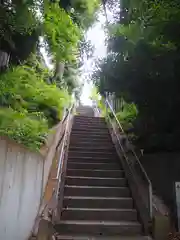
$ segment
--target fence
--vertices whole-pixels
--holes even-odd
[[[122,97],[118,97],[114,94],[116,93],[106,93],[106,98],[109,102],[111,105],[113,109],[116,113],[119,112],[123,110],[123,107],[125,103],[123,98]]]

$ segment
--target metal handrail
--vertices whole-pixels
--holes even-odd
[[[60,185],[61,177],[61,167],[64,155],[64,150],[66,146],[67,140],[68,131],[70,122],[71,113],[73,112],[74,108],[74,104],[72,104],[72,105],[69,109],[66,116],[64,118],[64,122],[67,119],[66,123],[65,128],[62,134],[63,137],[61,138],[62,146],[60,151],[60,155],[58,164],[58,168],[56,178],[58,181],[56,191],[56,199],[58,198],[58,194]],[[58,147],[60,144],[61,143],[58,143]]]
[[[150,180],[147,175],[147,174],[142,165],[137,155],[133,149],[131,149],[131,151],[133,154],[137,163],[139,166],[142,173],[143,174],[146,181],[148,185],[149,197],[149,207],[148,205],[149,211],[149,216],[151,220],[152,218],[152,208],[153,210],[152,203],[152,185]],[[108,106],[110,110],[113,115],[114,119],[115,119],[117,124],[118,124],[118,126],[121,130],[121,132],[125,133],[122,126],[119,121],[111,105],[107,99],[106,98],[105,103],[106,108],[108,111]],[[128,160],[128,159],[125,152],[118,135],[117,135],[119,146],[120,144],[121,149],[126,160]],[[108,112],[107,110],[107,115],[109,118]],[[128,138],[127,136],[127,141],[129,141]]]
[[[65,146],[66,138],[68,130],[70,120],[70,116],[74,108],[74,104],[69,108],[71,109],[68,109],[67,113],[64,118],[62,122],[63,124],[67,118],[67,120],[66,125],[64,130],[62,134],[61,132],[62,136],[62,137],[58,143],[57,147],[58,146],[59,146],[61,142],[63,142],[62,145],[60,153],[59,161],[58,165],[58,169],[56,177],[56,179],[59,179],[61,165],[63,156],[63,151]]]
[[[66,108],[66,112],[64,114],[63,118],[61,122],[61,127],[66,120],[70,112],[73,105],[67,110]],[[59,141],[58,142],[57,147],[56,145],[56,150],[57,150],[61,143],[64,137],[65,131],[65,129],[63,133],[61,133],[62,135]]]
[[[53,188],[53,192],[50,198],[43,207],[43,208],[40,213],[41,218],[45,213],[47,215],[44,217],[49,217],[49,213],[45,211],[50,210],[52,209],[50,207],[49,209],[49,204],[52,200],[53,199],[57,199],[59,189],[60,179],[59,181],[60,175],[60,169],[62,161],[63,153],[65,145],[65,137],[68,127],[70,118],[69,120],[69,118],[74,108],[74,103],[67,111],[67,109],[64,111],[63,118],[60,123],[62,125],[60,126],[62,129],[63,124],[66,120],[68,117],[67,123],[66,121],[66,126],[62,134],[62,131],[61,133],[62,135],[56,147],[56,151],[63,140],[63,144],[61,150],[58,166],[58,169],[57,174],[55,179],[58,180],[57,188]]]

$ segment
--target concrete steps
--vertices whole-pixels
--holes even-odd
[[[65,196],[64,199],[64,207],[69,208],[67,207],[73,208],[77,207],[78,208],[94,208],[111,209],[117,208],[115,209],[132,209],[133,207],[133,201],[131,197],[106,197],[102,197],[80,196]]]
[[[100,158],[98,157],[102,158],[117,159],[117,155],[113,153],[115,152],[111,151],[112,152],[105,151],[90,151],[89,149],[89,151],[85,149],[86,150],[79,152],[75,151],[71,151],[70,149],[68,156],[70,157],[68,158],[75,157],[95,157]]]
[[[76,162],[72,161],[67,164],[67,165],[69,169],[83,169],[98,170],[98,169],[105,170],[115,170],[117,169],[122,170],[122,167],[120,165],[113,163],[106,163],[98,162],[94,163],[82,162]]]
[[[93,123],[87,124],[86,124],[77,123],[73,124],[72,130],[75,131],[81,131],[79,132],[86,131],[94,131],[99,132],[104,131],[108,133],[110,131],[107,128],[106,124],[104,123],[105,124],[100,123],[96,124],[98,123],[92,124]]]
[[[108,193],[109,198],[110,197],[130,197],[130,192],[128,187],[112,187],[94,186],[81,186],[65,185],[64,194],[66,196],[89,196],[106,197]]]
[[[104,151],[107,152],[113,152],[115,149],[113,145],[106,145],[108,146],[100,145],[90,145],[90,144],[86,146],[85,144],[85,146],[81,145],[77,145],[77,144],[75,145],[70,147],[69,150],[72,151],[84,151],[85,148],[89,153],[89,151],[104,152]]]
[[[122,170],[111,170],[94,169],[92,172],[92,169],[79,169],[75,168],[77,169],[68,169],[67,171],[67,175],[70,176],[78,176],[95,177],[105,177],[109,178],[114,177],[124,177],[124,171]]]
[[[70,144],[71,149],[78,147],[84,148],[85,150],[85,148],[89,149],[90,147],[90,149],[99,148],[104,148],[102,149],[107,148],[105,149],[110,148],[110,149],[113,148],[114,150],[114,144],[111,143],[113,142],[103,142],[102,144],[102,141],[98,142],[99,141],[92,141],[94,142],[82,140],[83,141],[77,141],[77,140],[73,142],[71,139]]]
[[[69,157],[69,162],[73,162],[86,163],[105,163],[103,164],[113,163],[117,164],[116,160],[115,162],[114,159],[111,159],[107,157],[95,157],[89,156],[77,157],[71,156],[73,157]]]
[[[71,135],[66,174],[64,191],[63,208],[61,212],[61,219],[55,226],[55,228],[59,235],[58,235],[57,239],[61,240],[70,239],[82,239],[86,240],[91,239],[97,240],[104,239],[138,240],[144,240],[148,239],[142,236],[142,227],[138,220],[138,215],[133,203],[130,190],[120,161],[117,155],[104,119],[100,118],[80,116],[76,116],[73,125]]]
[[[89,139],[103,139],[110,140],[111,138],[112,137],[108,134],[104,132],[100,133],[102,132],[84,132],[74,131],[76,132],[72,132],[71,135],[72,138],[75,137],[78,139],[82,138],[86,138],[85,137]]]
[[[82,116],[86,116],[93,117],[94,115],[94,111],[91,107],[87,106],[80,106],[76,108],[77,115],[78,114],[80,114]]]
[[[127,186],[127,182],[125,178],[107,178],[91,177],[73,176],[66,176],[66,183],[67,185],[82,186],[99,186],[116,187],[123,187]]]
[[[66,233],[71,234],[92,234],[102,236],[106,236],[121,235],[126,236],[131,235],[131,236],[139,234],[142,232],[141,226],[138,222],[114,221],[115,222],[109,221],[83,221],[71,220],[63,221],[63,220],[57,225],[56,225],[55,229],[62,234]]]
[[[103,133],[107,133],[105,134],[109,133],[109,129],[107,128],[105,124],[104,125],[103,127],[101,124],[88,125],[76,124],[75,126],[74,124],[72,128],[73,132],[85,133],[83,132],[94,132]]]
[[[137,221],[137,213],[135,209],[115,209],[109,208],[111,209],[101,208],[64,208],[62,212],[62,218],[65,220],[71,219],[72,220],[85,220],[92,221],[95,219],[99,221]]]
[[[79,138],[71,136],[70,141],[70,146],[72,146],[78,144],[85,144],[90,145],[88,144],[92,145],[90,144],[95,145],[99,145],[101,146],[104,145],[102,146],[107,145],[113,145],[112,140],[111,142],[111,138],[107,139],[98,139],[96,138],[94,139],[87,136],[83,137],[79,137]]]
[[[147,236],[147,237],[140,236],[132,237],[121,237],[117,236],[116,238],[116,236],[112,237],[111,235],[111,238],[107,237],[90,236],[77,236],[75,235],[71,236],[65,235],[63,236],[57,236],[57,240],[152,240],[151,238]]]
[[[86,118],[88,117],[78,116],[79,115],[75,116],[74,123],[78,122],[79,124],[79,122],[87,124],[90,123],[90,124],[93,123],[101,123],[105,124],[105,119],[102,117],[90,117]]]

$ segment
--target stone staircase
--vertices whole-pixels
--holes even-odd
[[[94,111],[92,107],[88,106],[81,106],[80,104],[80,106],[76,108],[76,112],[78,115],[85,116],[93,117],[94,115]]]
[[[138,214],[134,206],[130,190],[120,161],[117,155],[104,119],[86,116],[75,116],[70,139],[70,144],[68,157],[66,178],[65,182],[63,206],[60,222],[54,226],[58,234],[57,239],[62,240],[69,239],[73,240],[104,239],[141,240],[150,239],[147,237],[143,236],[142,226],[138,220]]]

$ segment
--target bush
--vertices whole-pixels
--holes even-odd
[[[34,69],[27,66],[19,66],[5,73],[0,76],[0,106],[10,107],[15,110],[20,111],[23,109],[27,109],[28,112],[43,112],[46,117],[50,126],[51,126],[61,119],[64,106],[68,104],[70,99],[67,92],[65,90],[61,90],[54,85],[49,85],[43,81],[40,77],[35,71]],[[55,117],[52,115],[56,115]]]
[[[7,72],[0,75],[0,104],[2,107],[0,110],[0,134],[6,135],[20,143],[22,143],[28,147],[38,149],[41,145],[44,139],[48,132],[48,129],[58,122],[62,117],[64,106],[67,106],[70,101],[70,98],[68,94],[65,90],[61,90],[55,85],[49,85],[41,79],[41,75],[36,73],[34,69],[27,66],[19,66],[12,69]]]
[[[24,111],[25,112],[20,112],[16,111],[11,108],[3,108],[1,109],[0,110],[0,134],[3,135],[7,136],[12,139],[18,142],[19,143],[23,144],[31,149],[35,149],[37,150],[40,148],[41,144],[45,142],[45,139],[48,133],[48,126],[47,121],[44,117],[40,116],[37,115],[39,114],[29,115]]]
[[[133,123],[137,116],[138,112],[135,104],[132,103],[132,104],[125,103],[122,111],[117,113],[117,117],[122,126],[125,131],[126,131],[133,127]]]

